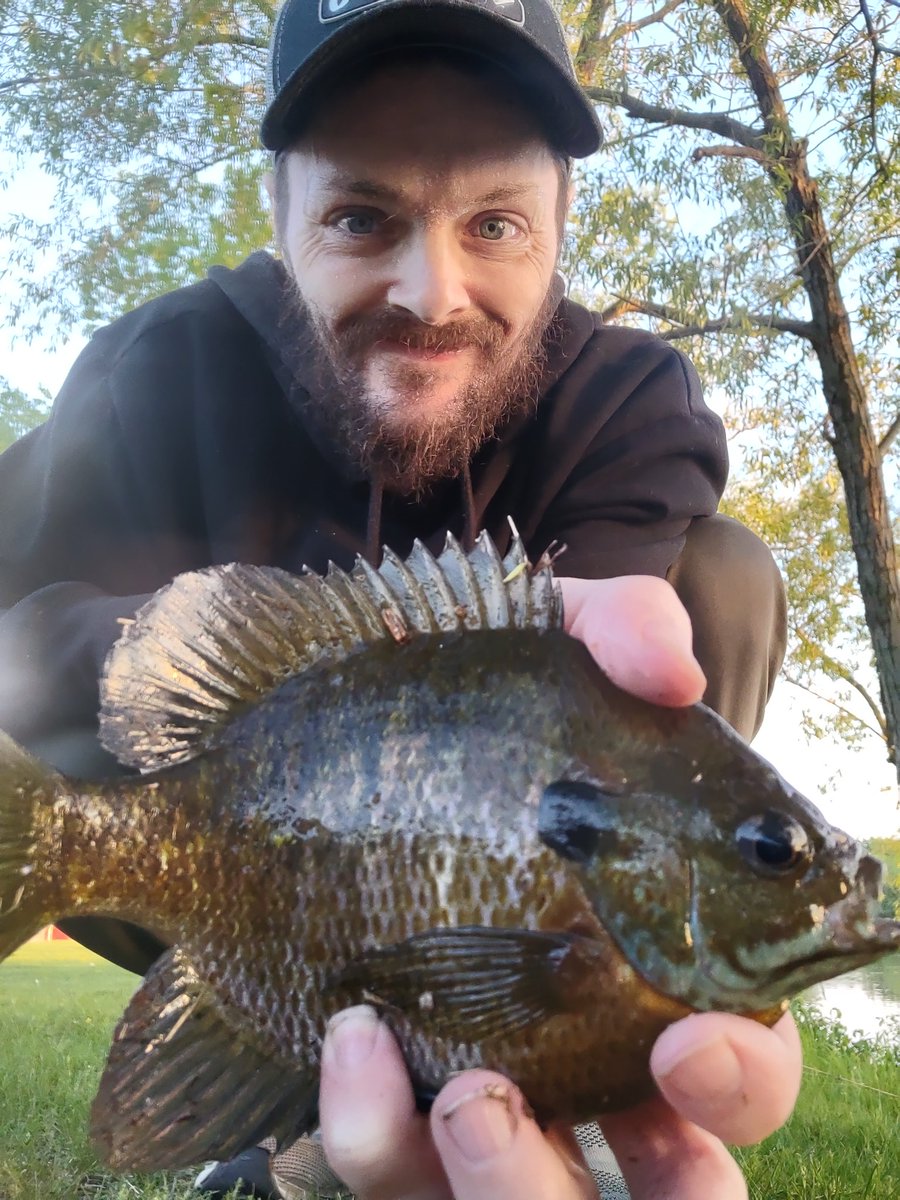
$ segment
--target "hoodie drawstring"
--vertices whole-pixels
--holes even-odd
[[[462,472],[461,483],[464,517],[464,522],[462,538],[462,548],[468,554],[474,549],[477,532],[477,522],[474,495],[470,470],[468,462]]]
[[[381,531],[384,485],[381,475],[376,473],[371,480],[366,534],[365,559],[377,570],[381,560]],[[462,535],[462,547],[467,554],[474,549],[478,528],[473,486],[469,464],[465,465],[460,478],[464,519]]]
[[[384,485],[380,474],[375,474],[370,485],[370,491],[367,524],[365,556],[370,565],[377,569],[380,564],[381,558],[380,538]]]

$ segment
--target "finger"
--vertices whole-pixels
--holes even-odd
[[[660,1097],[629,1111],[603,1117],[601,1124],[634,1200],[747,1200],[747,1187],[739,1167],[718,1138],[681,1117]]]
[[[771,1029],[751,1020],[721,1013],[695,1014],[669,1027],[656,1042],[651,1057],[651,1067],[662,1095],[684,1117],[732,1144],[750,1144],[767,1136],[787,1120],[797,1099],[802,1077],[802,1051],[794,1019],[788,1013]]]
[[[502,1076],[487,1071],[473,1070],[454,1078],[439,1094],[431,1114],[432,1134],[455,1200],[520,1200],[524,1196],[561,1200],[597,1200],[592,1178],[565,1142],[543,1134],[533,1119],[518,1089]]]
[[[706,686],[705,675],[693,655],[690,618],[674,590],[665,580],[649,576],[626,576],[607,580],[560,579],[564,604],[566,631],[584,642],[600,666],[618,686],[649,701],[674,706],[694,703],[702,697]]]
[[[395,1039],[368,1005],[347,1009],[331,1020],[323,1048],[320,1093],[320,1119],[324,1151],[331,1167],[360,1200],[386,1200],[414,1196],[419,1200],[449,1200],[448,1186],[431,1138],[427,1119],[417,1112],[408,1074]]]

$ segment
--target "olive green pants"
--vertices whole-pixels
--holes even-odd
[[[695,653],[708,678],[705,700],[748,740],[757,732],[784,654],[786,639],[786,606],[783,582],[770,552],[763,542],[738,522],[723,516],[695,520],[689,530],[684,551],[668,575],[692,619]],[[165,947],[154,936],[128,923],[109,918],[73,918],[59,922],[63,930],[94,951],[128,970],[143,974]],[[93,731],[73,731],[29,748],[62,771],[83,778],[106,778],[122,769],[100,748]]]

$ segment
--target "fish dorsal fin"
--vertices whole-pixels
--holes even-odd
[[[349,575],[332,564],[325,579],[310,572],[298,577],[277,568],[234,564],[183,574],[153,596],[124,631],[109,655],[101,685],[100,735],[104,745],[124,764],[148,771],[186,760],[215,744],[225,726],[239,713],[287,680],[318,664],[340,661],[361,647],[392,638],[396,641],[466,629],[553,629],[562,625],[562,600],[548,568],[533,574],[519,536],[502,562],[489,535],[482,533],[468,556],[451,536],[438,560],[418,541],[405,563],[388,550],[378,571],[360,558]]]

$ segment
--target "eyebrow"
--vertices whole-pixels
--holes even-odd
[[[535,184],[517,184],[497,187],[478,198],[475,203],[481,205],[490,206],[505,202],[519,200],[533,196],[537,193],[538,189]]]
[[[396,203],[401,200],[401,195],[393,189],[373,181],[365,179],[349,180],[335,176],[328,180],[328,185],[330,189],[351,193],[372,199],[386,199]]]
[[[386,200],[394,204],[401,204],[404,199],[402,193],[376,181],[368,179],[346,179],[334,175],[328,182],[329,189],[353,194],[367,199]],[[471,205],[490,207],[505,202],[520,200],[534,196],[538,190],[537,185],[530,183],[523,183],[496,187],[471,201]]]

